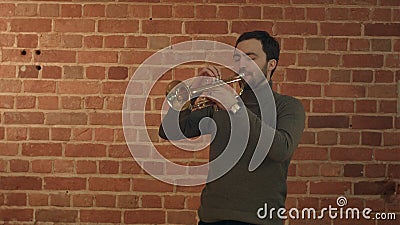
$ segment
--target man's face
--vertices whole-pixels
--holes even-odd
[[[239,51],[235,52],[234,57],[238,71],[240,69],[245,71],[246,76],[246,80],[254,85],[258,84],[264,80],[265,81],[264,77],[268,80],[270,76],[269,76],[272,70],[267,62],[267,58],[266,54],[263,50],[261,41],[254,39],[249,39],[240,42],[237,46],[237,49],[241,50],[242,52],[248,56],[248,57],[243,56]],[[259,71],[258,69],[260,69],[264,76],[259,76],[254,75],[254,72]],[[255,68],[256,65],[259,68]]]

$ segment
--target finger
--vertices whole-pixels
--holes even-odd
[[[210,68],[207,67],[207,68],[202,69],[199,74],[199,76],[206,76],[215,77],[214,73],[213,72]]]

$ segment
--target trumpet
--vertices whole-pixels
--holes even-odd
[[[169,106],[178,111],[182,111],[191,107],[190,100],[195,96],[197,96],[203,92],[223,85],[237,82],[242,81],[245,75],[244,72],[240,72],[240,73],[236,75],[226,79],[218,79],[214,80],[211,84],[209,84],[195,88],[191,88],[181,81],[175,80],[170,82],[167,88],[166,95],[166,99]],[[207,98],[203,98],[194,105],[191,109],[192,111],[207,107],[208,106],[213,105],[213,102]]]

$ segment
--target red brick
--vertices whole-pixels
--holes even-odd
[[[343,166],[340,164],[329,164],[325,163],[320,166],[320,175],[326,177],[336,177],[343,176],[342,174]]]
[[[334,131],[322,131],[317,133],[317,143],[320,145],[334,145],[338,144],[338,133]]]
[[[359,23],[322,23],[320,24],[321,28],[321,33],[322,35],[331,36],[360,36],[361,34],[361,24]]]
[[[35,60],[38,62],[45,62],[64,63],[75,63],[76,61],[76,52],[72,51],[58,50],[43,50],[40,55],[35,55]]]
[[[58,102],[58,97],[56,96],[39,96],[38,99],[38,109],[49,110],[58,110],[59,108]]]
[[[122,208],[139,208],[139,196],[131,195],[119,195],[117,199],[117,207]]]
[[[76,173],[79,174],[85,174],[96,173],[97,171],[97,166],[95,161],[77,161],[76,164]]]
[[[282,93],[289,95],[296,96],[314,97],[318,97],[321,96],[321,87],[320,85],[306,84],[307,85],[292,84],[286,83],[288,84],[283,84],[281,85],[281,89]]]
[[[317,99],[312,101],[312,110],[313,112],[326,113],[333,112],[333,101],[331,100],[319,100]]]
[[[40,4],[39,13],[40,16],[45,17],[55,17],[59,16],[59,5],[57,4]]]
[[[159,210],[135,210],[133,211],[125,211],[124,216],[124,222],[127,223],[150,224],[164,224],[166,219],[166,215],[165,211]]]
[[[84,19],[58,19],[56,20],[55,21],[55,31],[60,32],[94,32],[95,30],[95,22],[94,20]]]
[[[7,124],[43,124],[44,122],[44,117],[43,113],[39,112],[5,112],[4,115],[4,122]]]
[[[272,32],[273,23],[268,21],[249,21],[244,20],[240,21],[232,21],[232,33],[236,33],[240,34],[246,32],[254,30],[265,30],[272,33],[271,30]]]
[[[360,97],[364,97],[365,95],[365,89],[363,86],[349,85],[338,85],[332,84],[330,85],[329,85],[324,88],[325,94],[325,96],[336,97],[345,97],[349,98]]]
[[[10,167],[10,171],[13,172],[28,172],[29,170],[29,161],[23,160],[11,160],[9,161]]]
[[[277,22],[276,25],[276,33],[282,34],[293,35],[316,35],[317,33],[317,24],[315,23],[295,22]]]
[[[79,94],[83,95],[88,94],[96,94],[100,92],[100,83],[96,81],[63,81],[58,83],[58,93],[61,94]]]
[[[44,180],[44,188],[47,190],[85,190],[86,188],[86,178],[73,178],[55,177],[45,177]]]
[[[139,21],[131,20],[100,20],[98,26],[98,31],[103,33],[133,33],[138,32],[139,28]]]
[[[74,4],[62,4],[61,7],[61,17],[82,17],[82,5]]]
[[[128,76],[128,68],[126,67],[110,67],[108,73],[108,78],[110,79],[123,80],[127,78]]]
[[[83,13],[84,17],[104,17],[105,15],[105,5],[95,4],[85,4],[83,8]]]
[[[125,44],[125,37],[123,36],[116,35],[114,36],[108,36],[104,37],[104,46],[107,48],[123,48]]]
[[[369,132],[365,131],[367,132],[362,132],[362,137],[361,142],[362,140],[362,145],[373,146],[380,146],[382,142],[382,134],[379,132]]]
[[[89,190],[100,191],[129,191],[130,189],[130,179],[128,178],[99,178],[91,177],[93,178],[89,178]]]
[[[363,39],[351,39],[349,40],[350,44],[350,50],[357,51],[369,51],[370,47],[370,45],[369,40]]]
[[[299,55],[299,65],[304,66],[320,66],[318,67],[324,66],[328,67],[340,65],[340,56],[335,54],[327,54],[307,53],[302,53],[300,54]]]
[[[395,179],[400,178],[400,166],[398,165],[388,165],[388,175],[390,178],[394,178]]]
[[[8,195],[7,193],[7,198],[6,205],[11,206],[26,206],[27,204],[27,197],[25,193],[9,193]]]
[[[38,190],[42,189],[42,179],[38,177],[24,177],[20,176],[16,177],[8,176],[6,177],[0,177],[1,181],[0,185],[0,189],[7,190]]]
[[[400,34],[400,23],[368,23],[364,25],[365,27],[365,35],[368,36],[399,36]]]
[[[393,149],[380,149],[375,151],[375,158],[376,160],[387,161],[399,161],[400,159],[400,157],[399,150],[395,148]]]
[[[170,5],[164,5],[156,4],[151,6],[152,10],[152,18],[171,18],[172,16],[172,6]]]
[[[73,131],[73,140],[86,141],[92,140],[92,130],[88,128],[74,128]]]
[[[30,18],[32,19],[12,19],[11,22],[11,31],[16,32],[50,32],[52,29],[52,20],[50,19],[36,19]]]
[[[33,160],[35,161],[31,161],[32,172],[37,173],[51,173],[52,171],[52,161],[48,160]],[[47,204],[47,201],[46,202]]]
[[[368,97],[385,98],[395,98],[396,94],[396,85],[391,84],[389,85],[376,85],[369,87],[368,88]]]
[[[107,5],[106,8],[106,17],[113,18],[126,18],[128,14],[127,15],[128,9],[128,5],[124,4],[113,4],[111,5]]]
[[[73,206],[76,207],[93,207],[93,204],[94,196],[89,194],[80,194],[76,195],[73,195]]]
[[[356,132],[341,132],[340,135],[340,144],[349,145],[359,145],[360,143],[360,133]]]
[[[167,223],[170,224],[195,224],[196,222],[196,212],[192,211],[185,211],[181,210],[179,211],[167,211]]]
[[[327,160],[328,158],[328,151],[326,148],[314,147],[299,147],[295,152],[293,156],[293,159],[296,160]]]
[[[18,153],[18,144],[12,143],[0,143],[0,155],[5,156],[16,156]]]
[[[61,67],[55,66],[44,66],[42,70],[42,78],[59,79],[60,79],[62,74],[61,71]]]
[[[150,15],[150,5],[145,5],[131,4],[133,5],[129,5],[128,10],[128,15],[129,17],[138,18],[147,18],[147,20]],[[156,0],[156,2],[160,2],[158,1]],[[144,2],[146,2],[145,0]]]
[[[36,48],[38,45],[38,36],[35,34],[19,34],[17,37],[17,46],[23,48]]]
[[[184,208],[185,200],[185,196],[181,195],[174,195],[170,196],[165,196],[164,199],[164,207],[168,209],[182,209]]]
[[[0,108],[5,109],[12,109],[14,104],[14,97],[12,96],[0,96]]]
[[[381,68],[383,65],[383,55],[375,55],[367,54],[369,55],[363,54],[352,54],[350,55],[343,55],[343,66],[346,67],[358,67],[377,68]]]
[[[91,66],[86,68],[86,77],[90,79],[104,79],[105,77],[105,68],[103,67],[95,66]]]
[[[96,128],[95,131],[95,140],[98,141],[113,141],[114,137],[114,130],[109,128]]]
[[[117,63],[118,61],[118,52],[110,51],[86,51],[82,52],[78,52],[78,62],[83,63]]]
[[[0,80],[0,92],[3,93],[11,92],[12,93],[16,93],[20,92],[22,84],[22,82],[17,80]]]
[[[368,70],[353,70],[353,82],[359,82],[368,83],[372,82],[373,78],[373,74],[372,71]]]
[[[348,128],[349,126],[349,118],[346,116],[310,116],[308,122],[308,127],[313,128]]]
[[[361,113],[376,113],[377,111],[377,101],[375,100],[360,100],[356,101],[356,112]]]
[[[173,17],[180,18],[193,18],[195,10],[194,11],[194,6],[190,5],[174,5],[173,8]],[[221,12],[221,7],[219,10],[220,14]],[[198,6],[196,6],[196,10],[197,9]]]
[[[106,156],[106,146],[101,144],[67,144],[65,148],[65,156],[70,157],[102,157]]]
[[[144,195],[142,196],[141,197],[142,207],[149,208],[161,208],[162,206],[162,200],[160,196],[154,195]]]
[[[63,125],[83,125],[87,124],[88,118],[87,114],[83,113],[47,113],[46,118],[46,124],[53,125],[58,125],[62,124]]]
[[[311,69],[309,70],[308,71],[308,81],[315,82],[327,82],[329,79],[329,74],[328,70],[316,69]]]
[[[76,222],[78,219],[78,212],[77,210],[73,210],[53,209],[38,209],[37,211],[36,209],[35,217],[37,221],[50,222]]]
[[[3,17],[7,17],[14,16],[16,7],[15,4],[9,3],[3,3],[1,4],[0,5],[0,16]]]
[[[94,112],[96,113],[91,113],[89,116],[89,124],[94,125],[121,125],[122,123],[122,117],[120,113],[98,113]]]
[[[242,6],[244,7],[240,7],[240,17],[238,18],[245,19],[261,19],[261,7],[259,6]]]
[[[69,109],[74,110],[83,108],[82,107],[82,98],[77,96],[62,96],[61,99],[61,108],[64,109]]]
[[[0,78],[15,78],[16,76],[16,66],[12,65],[0,65]]]
[[[365,166],[365,176],[368,177],[374,178],[375,177],[385,177],[386,169],[386,164],[368,164],[366,165]]]
[[[66,192],[64,193],[50,194],[50,206],[63,207],[67,207],[71,206],[71,200],[70,195]]]
[[[115,161],[100,161],[99,164],[99,172],[102,174],[117,174],[119,171],[119,163]]]
[[[120,223],[121,221],[121,211],[103,210],[80,210],[80,221],[83,222],[87,222],[106,223]]]
[[[6,130],[6,139],[12,141],[16,141],[27,140],[27,128],[17,127],[7,127]]]
[[[234,19],[239,17],[239,7],[237,6],[231,6],[221,5],[218,7],[217,14],[217,18],[226,19]]]
[[[99,207],[114,207],[115,209],[116,201],[116,197],[113,195],[96,195],[95,198],[96,206]]]
[[[227,34],[228,32],[228,23],[225,21],[189,21],[185,22],[185,32],[188,34]],[[234,30],[234,23],[233,25],[232,32],[236,32]]]
[[[62,154],[62,148],[61,144],[51,143],[27,143],[22,145],[22,155],[31,156],[61,156]]]
[[[383,134],[384,146],[395,146],[400,145],[400,133],[397,132],[387,133],[386,132]]]
[[[35,194],[31,193],[33,194],[29,194],[29,205],[32,206],[47,206],[48,204],[48,195],[46,194]]]
[[[84,42],[84,47],[89,48],[102,48],[103,46],[103,37],[101,36],[85,36],[83,40]]]
[[[92,96],[90,96],[85,98],[85,108],[92,109],[102,109],[104,105],[104,98],[102,97]]]
[[[332,160],[345,161],[371,161],[373,152],[372,149],[362,148],[343,148],[335,147],[331,149],[331,158]]]
[[[306,8],[306,19],[310,20],[314,20],[321,21],[326,19],[326,9],[324,8]]]
[[[344,176],[347,177],[362,177],[364,173],[364,166],[361,164],[346,164],[344,167]]]
[[[291,7],[285,7],[284,10],[284,19],[289,20],[304,20],[305,18],[305,8]]]
[[[33,219],[33,209],[12,209],[2,208],[0,211],[0,219],[1,217],[3,221],[32,221]]]
[[[349,182],[310,182],[310,194],[343,194],[349,192],[351,189],[351,183]]]
[[[363,182],[358,182],[354,184],[354,194],[357,195],[381,195],[388,192],[389,191],[395,191],[395,184],[394,182],[386,181],[374,181],[376,182],[370,181],[361,181]]]
[[[141,179],[137,179],[135,183],[133,185],[133,190],[136,191],[156,192],[171,192],[173,188],[173,186],[169,184],[161,182],[162,181],[155,180]]]
[[[328,40],[328,50],[345,51],[347,50],[348,39],[346,38],[331,38],[329,39]]]
[[[297,163],[297,168],[296,173],[297,171],[297,176],[304,177],[318,176],[319,174],[319,164],[315,163],[299,163],[298,165]],[[292,190],[294,190],[289,193],[293,194],[295,193],[299,194],[302,193],[306,193],[307,188],[306,187],[307,185],[303,182],[301,182],[304,186],[305,187],[300,189],[306,189],[303,191],[298,192],[299,188],[297,187],[292,187]],[[292,184],[293,182],[289,183]]]
[[[2,51],[2,61],[5,62],[17,62],[22,63],[20,62],[29,63],[32,59],[32,51],[30,50],[26,50],[26,55],[22,56],[21,55],[22,50],[18,49],[11,49],[3,48]]]
[[[354,129],[388,129],[393,128],[392,117],[390,116],[353,116],[352,120],[352,124]]]
[[[126,47],[131,48],[146,48],[147,46],[147,37],[141,36],[128,36],[126,40]]]

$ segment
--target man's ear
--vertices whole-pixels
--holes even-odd
[[[272,59],[268,61],[268,70],[272,71],[272,70],[276,68],[277,64],[277,61],[274,59]]]

